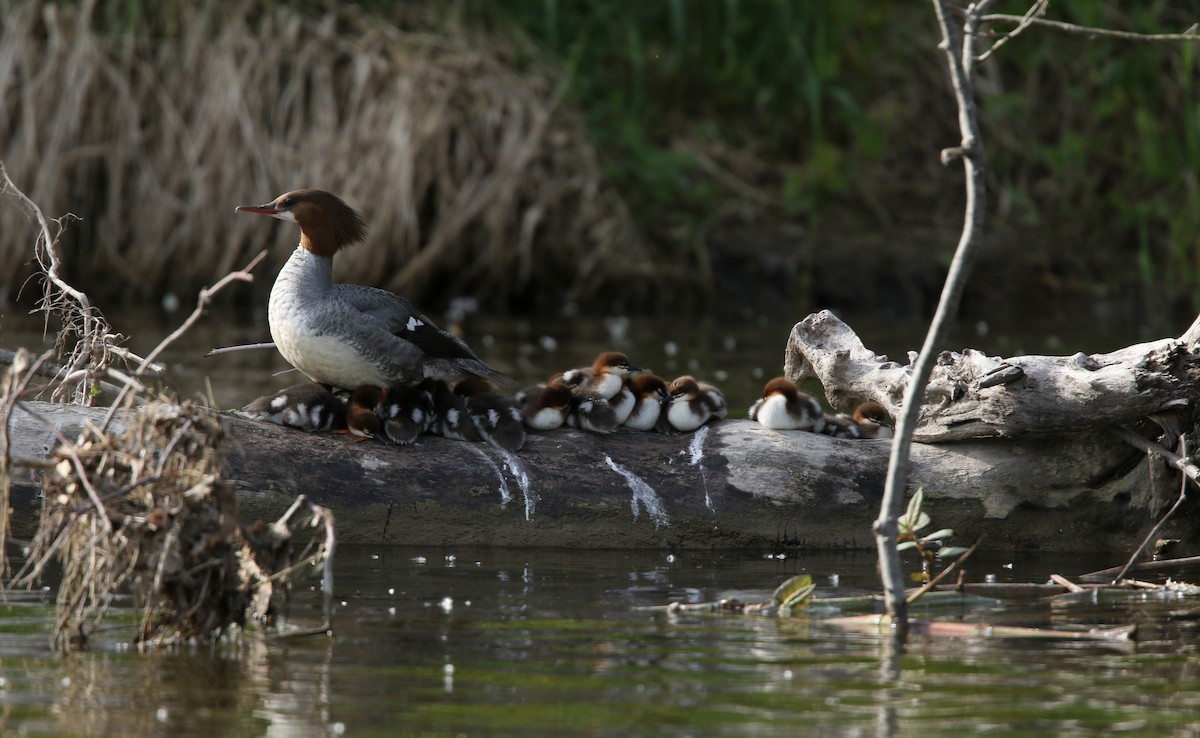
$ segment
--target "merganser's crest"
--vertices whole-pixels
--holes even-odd
[[[463,341],[438,327],[403,298],[385,290],[359,285],[332,283],[332,258],[341,248],[365,238],[366,228],[358,214],[336,196],[320,190],[295,190],[261,206],[240,206],[236,211],[266,215],[299,224],[301,231],[301,242],[279,274],[270,296],[268,318],[275,345],[288,362],[317,382],[350,389],[365,385],[388,388],[417,383],[426,377],[449,380],[471,373],[508,385],[512,381],[480,360]]]

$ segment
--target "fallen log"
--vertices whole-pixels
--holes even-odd
[[[1190,413],[1200,399],[1200,359],[1195,326],[1180,338],[1167,338],[1096,355],[992,357],[972,349],[941,354],[931,376],[914,440],[923,443],[1018,436],[1025,434],[1069,434],[1136,422],[1157,414]],[[792,329],[785,352],[785,375],[796,381],[819,379],[832,406],[845,412],[864,400],[876,400],[895,415],[901,406],[914,357],[904,366],[868,349],[850,327],[826,310],[808,316]]]
[[[842,440],[802,431],[772,431],[748,420],[724,420],[692,434],[673,436],[624,431],[605,436],[566,429],[532,435],[523,450],[511,455],[490,446],[425,437],[414,447],[397,447],[330,434],[310,434],[228,415],[225,478],[237,485],[244,520],[275,520],[301,492],[335,512],[339,543],[533,546],[591,548],[663,548],[872,549],[871,524],[878,512],[889,450],[884,440]],[[986,533],[989,547],[1054,551],[1129,551],[1153,522],[1145,503],[1146,465],[1159,464],[1106,432],[914,446],[912,484],[925,489],[925,507],[936,527],[953,527],[958,542]],[[56,440],[45,424],[17,408],[12,425],[12,456],[26,459],[47,459]],[[14,537],[30,537],[35,523],[40,487],[33,468],[13,476]],[[98,422],[105,409],[29,402],[28,406],[72,439],[83,422]],[[1182,515],[1171,522],[1163,536],[1194,538],[1198,515]]]

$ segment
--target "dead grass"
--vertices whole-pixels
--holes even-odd
[[[193,290],[243,263],[273,237],[280,261],[297,236],[284,226],[268,237],[261,222],[232,217],[234,204],[265,202],[285,190],[310,186],[333,190],[365,214],[372,231],[368,242],[340,259],[336,278],[383,286],[425,303],[469,292],[489,303],[582,301],[645,290],[660,276],[622,201],[606,186],[581,117],[562,105],[554,79],[523,50],[460,32],[438,32],[426,9],[405,9],[404,29],[332,3],[320,15],[303,14],[276,2],[171,3],[127,33],[100,33],[93,2],[66,4],[34,0],[0,4],[4,19],[0,48],[0,146],[13,181],[50,212],[73,212],[85,219],[67,246],[72,279],[98,300],[149,298]],[[0,208],[0,273],[14,286],[27,271],[20,212]]]

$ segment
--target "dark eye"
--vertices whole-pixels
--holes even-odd
[[[295,198],[290,196],[282,200],[281,206],[285,208],[290,208],[295,205]]]

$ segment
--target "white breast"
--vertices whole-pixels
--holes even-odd
[[[772,394],[761,403],[757,410],[757,419],[760,424],[768,428],[777,429],[799,429],[807,427],[812,424],[805,422],[789,413],[786,406],[786,398],[779,394]]]

